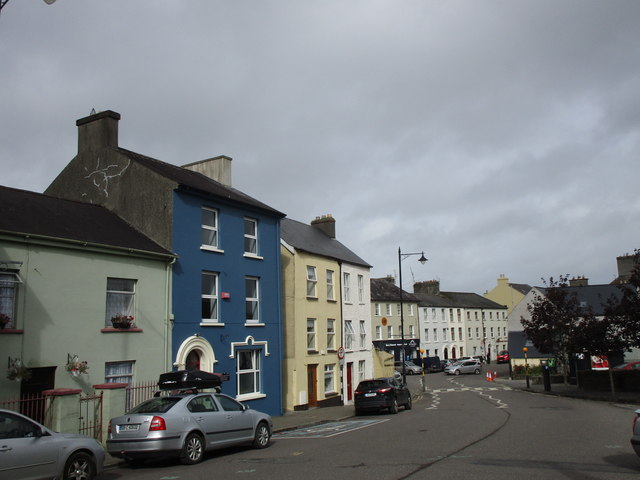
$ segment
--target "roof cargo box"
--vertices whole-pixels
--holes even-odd
[[[199,389],[214,388],[220,387],[222,382],[221,375],[214,373],[197,370],[182,370],[178,371],[161,374],[158,383],[159,390]]]

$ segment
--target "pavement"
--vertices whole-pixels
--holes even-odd
[[[526,380],[513,380],[508,377],[494,379],[494,384],[507,386],[515,390],[520,390],[538,394],[585,399],[585,400],[611,402],[611,403],[636,405],[640,409],[640,392],[618,392],[614,400],[610,392],[585,391],[575,385],[551,384],[551,391],[545,391],[543,384],[534,383],[532,378],[527,389]],[[283,416],[272,416],[274,433],[318,425],[331,422],[344,420],[355,416],[353,404],[327,407],[318,407],[305,410],[286,412]],[[421,385],[416,378],[415,383],[409,387],[413,390],[414,404],[424,398],[429,396],[429,387],[424,392],[414,386]],[[104,466],[113,466],[121,462],[119,459],[114,458],[107,454]],[[486,385],[492,385],[489,381]]]

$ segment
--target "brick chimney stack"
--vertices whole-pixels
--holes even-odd
[[[579,276],[577,277],[573,277],[573,278],[569,280],[569,284],[571,287],[575,287],[588,286],[588,278],[587,278],[583,276]]]
[[[334,239],[336,238],[336,234],[335,225],[336,221],[331,214],[327,214],[320,217],[316,217],[311,223],[311,225],[318,229],[331,238]]]
[[[192,163],[183,166],[183,168],[198,172],[226,186],[231,187],[232,185],[232,164],[231,166],[232,158],[224,155],[220,155],[215,157]]]
[[[121,117],[119,113],[110,110],[106,110],[77,120],[76,124],[78,128],[78,153],[87,152],[94,152],[105,148],[114,147],[118,147],[118,124]]]
[[[414,293],[419,293],[433,295],[438,295],[440,292],[440,284],[439,280],[428,280],[430,281],[418,282],[414,283]]]

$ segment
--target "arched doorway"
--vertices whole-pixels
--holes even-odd
[[[444,357],[444,359],[448,359],[449,358],[448,353],[448,349],[446,346],[443,351]]]
[[[456,347],[452,347],[452,354],[451,354],[453,359],[457,358],[456,353]]]
[[[213,372],[216,361],[213,349],[208,341],[199,335],[194,335],[184,340],[178,349],[174,365],[178,370],[193,369],[197,369],[210,372]]]

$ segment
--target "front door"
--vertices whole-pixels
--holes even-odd
[[[46,406],[44,398],[42,396],[43,391],[55,388],[55,375],[56,367],[40,367],[38,368],[29,368],[31,375],[29,380],[23,380],[21,384],[21,401],[20,413],[25,415],[43,424],[45,420],[45,414]]]
[[[308,407],[317,407],[317,365],[308,365],[307,369],[308,383],[307,389],[308,395]]]
[[[352,372],[353,368],[353,363],[351,363],[353,362],[347,363],[347,398],[348,401],[352,401],[353,397]]]

